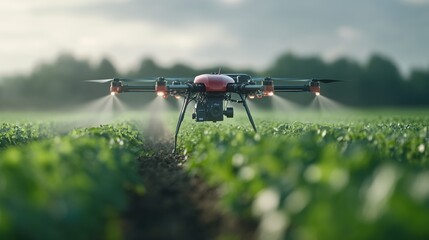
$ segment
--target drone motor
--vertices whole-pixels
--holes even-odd
[[[314,93],[316,96],[320,95],[320,82],[318,81],[311,81],[309,85],[309,88],[310,92]]]
[[[168,97],[167,90],[166,82],[164,78],[158,78],[155,85],[155,90],[157,95],[166,98]]]
[[[117,79],[115,79],[111,82],[110,91],[111,95],[115,95],[121,93],[122,91],[122,82]]]
[[[263,93],[262,91],[263,96],[273,96],[274,94],[274,87],[273,80],[270,78],[268,77],[264,79],[262,83],[263,83]]]

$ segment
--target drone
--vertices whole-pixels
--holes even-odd
[[[115,95],[120,93],[133,92],[152,92],[161,97],[165,98],[172,96],[179,99],[184,98],[180,112],[175,132],[173,153],[176,150],[178,134],[188,106],[191,102],[195,102],[195,106],[191,117],[197,122],[203,122],[207,121],[214,122],[223,121],[224,117],[233,119],[234,113],[233,107],[228,107],[229,102],[240,103],[243,105],[254,131],[258,132],[246,100],[273,96],[277,92],[310,92],[316,95],[320,95],[320,84],[336,82],[341,80],[325,79],[304,79],[290,78],[260,77],[254,78],[247,74],[238,73],[228,74],[222,74],[220,73],[202,74],[191,78],[161,77],[142,79],[117,78],[94,80],[86,80],[89,82],[105,83],[110,82],[110,94]],[[295,84],[283,85],[276,85],[273,83],[282,81],[300,83],[299,85]],[[150,83],[150,85],[144,84],[130,85],[127,83]]]

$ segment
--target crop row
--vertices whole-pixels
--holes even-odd
[[[429,221],[429,145],[427,119],[401,118],[344,123],[322,124],[286,123],[265,122],[260,124],[260,133],[256,134],[241,127],[196,125],[182,133],[182,149],[188,156],[186,167],[190,173],[198,175],[219,189],[221,209],[244,219],[252,219],[259,224],[258,234],[267,239],[372,239],[423,239],[429,236],[427,225]]]
[[[127,205],[127,193],[131,191],[143,194],[144,189],[138,174],[135,160],[141,149],[141,138],[140,133],[128,124],[120,124],[115,126],[107,125],[98,127],[75,130],[65,135],[14,147],[9,147],[0,152],[0,239],[92,239],[96,238],[117,239],[122,238],[120,213]],[[29,135],[28,139],[32,139],[34,135]]]
[[[29,142],[48,138],[53,136],[59,133],[58,127],[53,123],[26,123],[18,124],[4,123],[0,123],[0,150],[10,146],[21,145]]]

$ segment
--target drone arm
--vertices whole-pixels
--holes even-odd
[[[133,86],[128,85],[124,85],[121,88],[123,93],[124,92],[155,92],[155,90],[156,90],[154,86],[139,86],[131,85]],[[195,91],[199,90],[198,89],[198,87],[190,85],[169,85],[165,88],[169,91],[182,91],[184,92],[190,90],[196,89]]]
[[[123,86],[122,87],[122,92],[154,92],[155,90],[153,86],[131,86],[125,85]]]
[[[250,92],[252,92],[260,90],[262,90],[262,86],[260,85],[245,85],[242,87],[245,91]]]
[[[246,94],[251,92],[255,92],[261,90],[262,90],[263,86],[259,85],[243,84],[237,84],[233,83],[235,84],[228,84],[227,87],[227,92],[233,92],[241,94]]]
[[[186,91],[191,89],[192,87],[193,86],[185,85],[169,85],[168,88],[168,90],[173,91]]]
[[[310,91],[310,87],[305,85],[303,86],[274,86],[275,93],[276,92],[306,92]]]

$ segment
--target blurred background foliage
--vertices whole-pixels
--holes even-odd
[[[82,80],[118,77],[149,77],[166,76],[193,77],[199,74],[217,71],[221,67],[223,73],[242,72],[257,76],[320,78],[329,78],[345,80],[344,82],[327,86],[322,86],[322,94],[349,106],[360,107],[380,107],[429,106],[429,96],[426,91],[429,87],[429,68],[423,69],[413,69],[405,76],[401,73],[393,60],[383,54],[375,53],[364,64],[347,57],[340,58],[332,62],[326,62],[317,56],[298,56],[289,52],[281,55],[265,70],[257,72],[251,69],[233,69],[225,66],[213,66],[213,68],[199,69],[180,63],[170,66],[161,66],[152,59],[148,58],[142,60],[136,69],[126,72],[119,72],[112,62],[107,58],[102,59],[98,64],[93,64],[88,60],[77,58],[71,54],[67,53],[60,54],[53,62],[39,64],[30,74],[3,77],[0,81],[0,110],[49,110],[61,108],[74,107],[91,100],[108,94],[108,84],[103,85],[87,83]],[[128,94],[122,97],[131,105],[138,106],[145,101],[149,101],[153,96],[138,94]],[[284,95],[298,102],[304,102],[302,94]],[[263,100],[261,104],[267,104]]]

